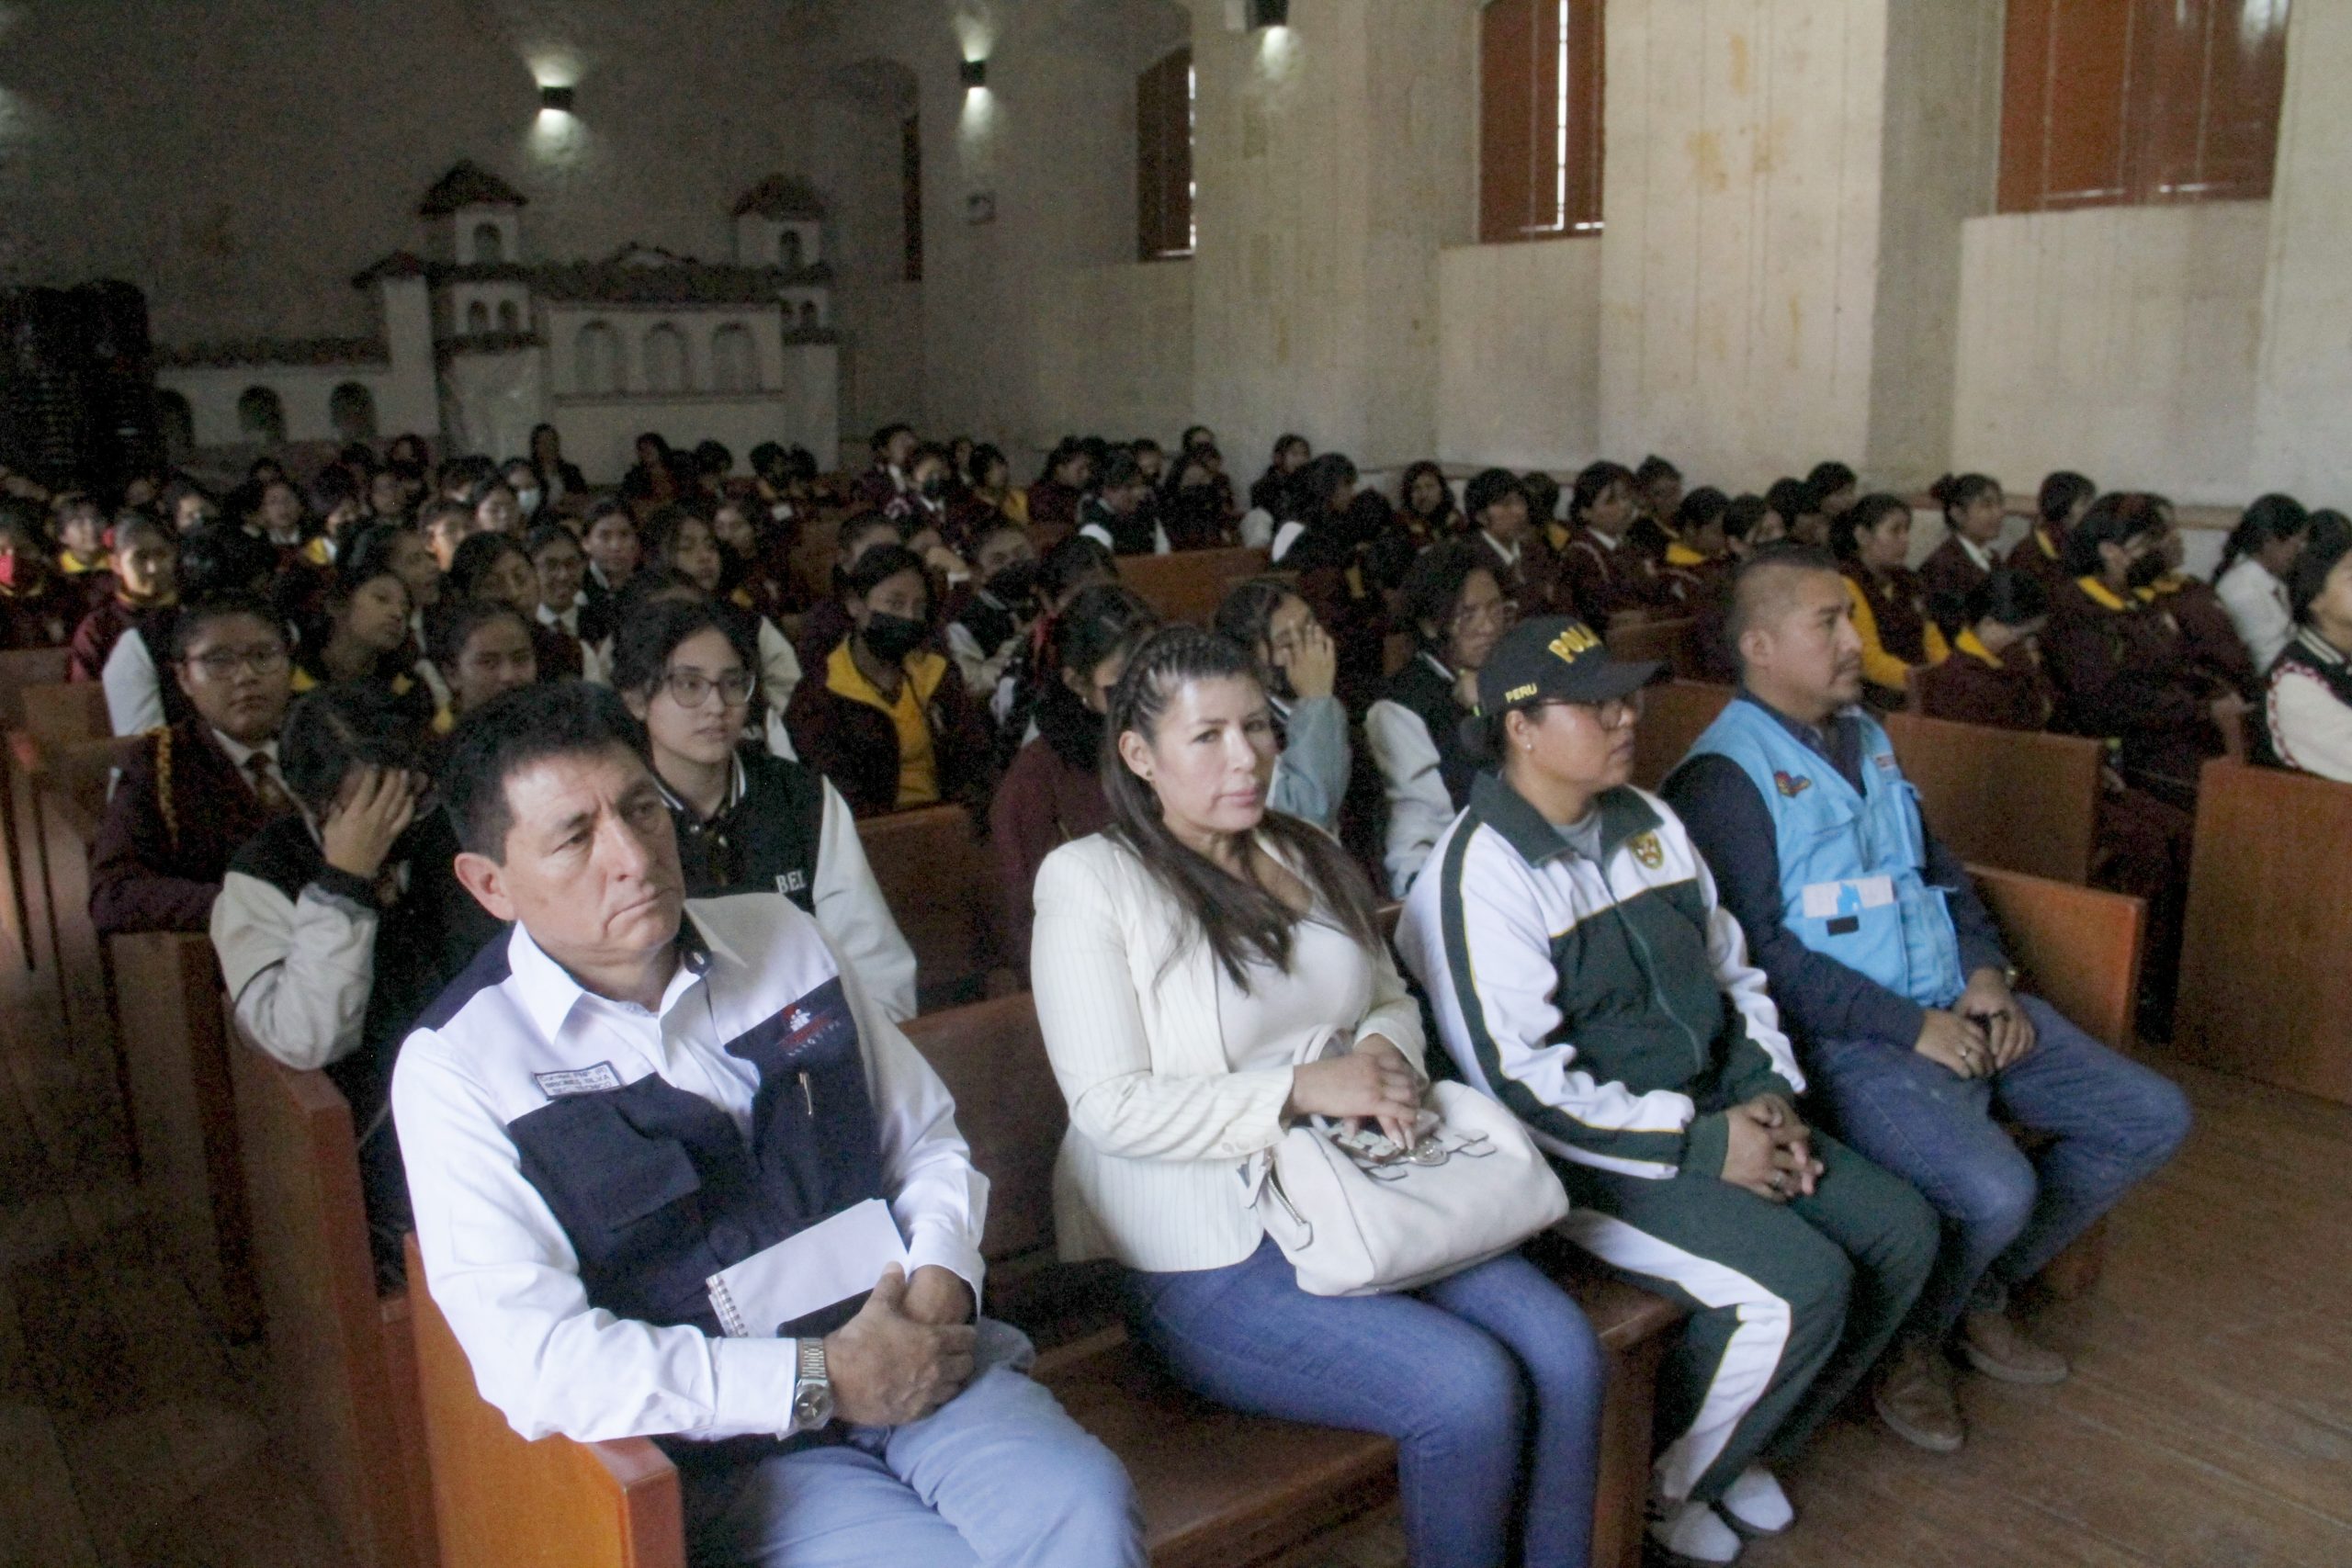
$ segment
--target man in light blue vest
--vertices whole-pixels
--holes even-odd
[[[1915,1183],[1945,1220],[1945,1247],[1874,1397],[1881,1416],[1904,1438],[1934,1451],[1955,1451],[1964,1440],[1946,1343],[1986,1376],[2011,1382],[2056,1383],[2069,1373],[2065,1359],[2027,1338],[2009,1312],[2011,1287],[2021,1285],[2176,1150],[2190,1122],[2185,1099],[2171,1082],[2098,1044],[2038,998],[2018,995],[1998,933],[1960,863],[1929,832],[1883,728],[1860,708],[1860,644],[1836,562],[1819,550],[1792,545],[1758,552],[1737,575],[1727,632],[1742,668],[1743,688],[1663,788],[1713,871],[1724,905],[1739,919],[1815,1090],[1849,1145]],[[2053,1140],[2029,1157],[1992,1119],[1996,1111]]]

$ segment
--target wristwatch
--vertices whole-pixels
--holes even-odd
[[[827,1369],[824,1341],[820,1337],[805,1337],[797,1339],[797,1373],[792,1404],[793,1428],[797,1431],[813,1431],[831,1422],[834,1410],[834,1398]]]

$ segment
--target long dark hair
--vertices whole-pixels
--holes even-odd
[[[2234,565],[2237,560],[2274,542],[2284,542],[2308,531],[2311,514],[2302,504],[2285,493],[2272,492],[2262,495],[2248,505],[2229,536],[2213,578],[2216,581]]]
[[[1438,511],[1421,521],[1434,532],[1457,533],[1465,525],[1452,488],[1446,480],[1442,468],[1434,461],[1425,459],[1414,462],[1405,469],[1399,483],[1399,510],[1410,513],[1412,491],[1424,474],[1438,478],[1442,496]]]
[[[1885,519],[1897,513],[1908,514],[1910,505],[1902,497],[1887,492],[1875,492],[1862,497],[1832,522],[1830,532],[1830,547],[1833,554],[1841,563],[1857,561],[1860,557],[1860,534],[1865,530],[1875,531]]]
[[[2101,576],[2105,566],[2098,548],[2106,543],[2126,547],[2132,540],[2165,530],[2166,523],[2159,499],[2143,492],[2111,491],[2099,496],[2065,539],[2064,557],[2065,570],[2075,578]]]
[[[1112,816],[1109,837],[1136,854],[1187,917],[1191,931],[1163,961],[1170,964],[1197,935],[1238,987],[1249,990],[1248,965],[1254,962],[1287,969],[1301,915],[1256,882],[1237,877],[1185,844],[1167,827],[1157,794],[1114,752],[1106,749],[1102,779]],[[1137,649],[1111,699],[1106,730],[1113,739],[1132,731],[1148,739],[1156,732],[1177,694],[1189,682],[1258,678],[1253,656],[1227,637],[1181,624],[1157,633]],[[1269,810],[1256,831],[1299,872],[1319,906],[1328,909],[1340,929],[1369,951],[1382,943],[1373,894],[1363,875],[1335,840],[1303,821]]]
[[[2047,475],[2040,487],[2037,498],[2037,508],[2041,523],[2053,529],[2063,527],[2076,504],[2089,501],[2098,494],[2096,485],[2086,476],[2071,470],[2055,470]]]

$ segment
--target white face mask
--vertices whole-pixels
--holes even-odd
[[[535,488],[524,488],[516,491],[516,500],[520,509],[526,516],[537,513],[541,502],[543,491]]]

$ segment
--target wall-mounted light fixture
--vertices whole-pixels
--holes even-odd
[[[967,59],[960,62],[959,75],[962,85],[967,89],[986,88],[988,82],[988,62],[984,59]]]
[[[543,110],[569,114],[574,111],[576,90],[571,85],[546,85],[539,87],[539,101]]]
[[[1272,28],[1286,28],[1289,24],[1290,0],[1227,0],[1227,25],[1230,30],[1250,31]]]

